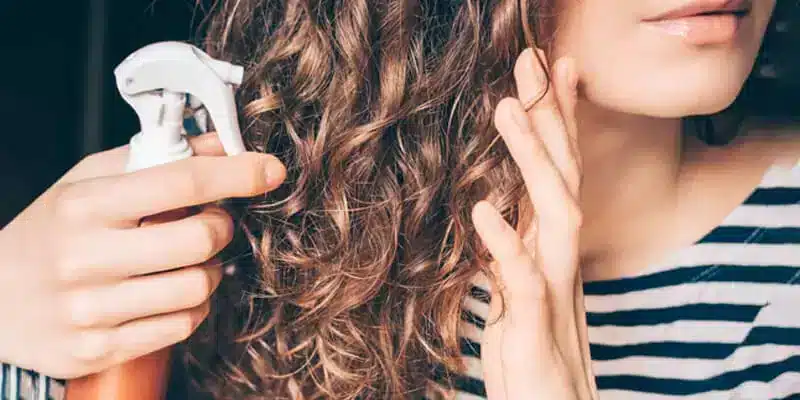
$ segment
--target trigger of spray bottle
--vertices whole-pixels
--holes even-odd
[[[161,42],[144,47],[130,55],[114,70],[118,89],[122,98],[137,112],[142,130],[131,139],[127,170],[132,171],[174,161],[193,156],[183,128],[183,117],[187,104],[192,109],[198,109],[214,124],[219,139],[228,155],[234,155],[245,151],[238,122],[234,92],[244,78],[244,69],[240,66],[214,59],[194,46],[179,42]]]

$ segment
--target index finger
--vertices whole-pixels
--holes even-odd
[[[256,196],[277,188],[285,178],[286,171],[283,165],[278,159],[271,155],[249,152],[235,156],[225,157],[194,157],[122,175],[103,177],[80,183],[80,196],[90,203],[86,205],[95,216],[107,221],[128,222],[176,209],[209,203],[227,198]]]
[[[76,182],[82,180],[124,173],[129,153],[129,145],[124,145],[111,149],[90,155],[75,166],[60,179],[59,183],[67,183]],[[224,156],[225,152],[215,132],[211,132],[187,138],[194,154],[198,156]]]

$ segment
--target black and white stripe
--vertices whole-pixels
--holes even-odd
[[[800,241],[800,166],[790,170],[772,168],[750,197],[727,217],[722,224],[697,243],[676,253],[666,261],[652,266],[635,278],[587,283],[584,288],[594,369],[602,398],[627,400],[744,399],[751,400],[800,398]],[[488,293],[485,282],[478,282],[464,303],[462,351],[467,368],[466,374],[455,379],[459,400],[480,400],[485,398],[485,388],[481,379],[480,338],[488,310]],[[0,370],[0,399],[63,399],[61,383],[4,364]]]
[[[692,246],[678,251],[663,262],[652,266],[636,277],[589,283],[584,286],[593,364],[601,398],[647,400],[694,399],[779,399],[800,398],[800,170],[799,166],[792,169],[772,167],[749,198],[726,218],[722,224]],[[462,353],[468,369],[465,376],[457,382],[460,400],[477,400],[485,397],[480,364],[480,336],[488,310],[486,286],[479,281],[464,305]]]

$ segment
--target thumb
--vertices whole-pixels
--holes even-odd
[[[124,145],[112,149],[90,155],[84,159],[67,172],[57,183],[68,183],[101,177],[122,174],[125,172],[125,166],[128,160],[129,150],[129,145]],[[188,138],[188,142],[196,156],[223,156],[225,153],[216,133],[212,132]]]

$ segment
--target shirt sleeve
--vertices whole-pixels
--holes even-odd
[[[0,364],[0,398],[11,400],[64,400],[64,382],[59,380],[53,379],[33,371],[24,370],[14,366],[6,364]]]

